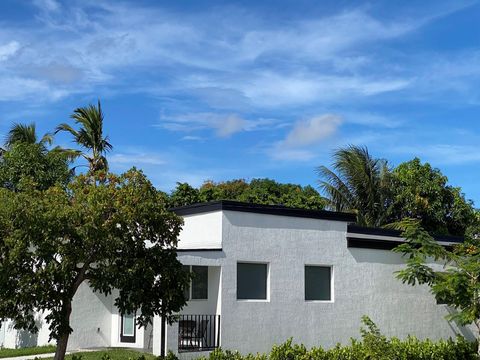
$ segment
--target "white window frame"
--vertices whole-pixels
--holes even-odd
[[[236,281],[235,291],[236,301],[239,302],[270,302],[270,277],[271,267],[269,262],[263,261],[242,261],[240,260],[236,262],[235,267],[236,265],[235,272],[235,283]],[[267,266],[266,293],[266,299],[238,299],[238,285],[237,281],[238,277],[238,264],[256,264],[265,265]]]
[[[136,343],[137,338],[136,329],[136,315],[132,313],[133,319],[133,334],[125,334],[124,331],[124,316],[123,314],[119,314],[120,318],[119,324],[120,332],[120,342],[123,343],[130,343],[128,344]]]
[[[307,263],[309,264],[304,264],[303,270],[303,285],[304,283],[303,292],[303,298],[306,303],[334,303],[335,301],[334,280],[334,266],[330,264],[319,264]],[[307,266],[314,267],[326,267],[330,268],[330,300],[306,300],[305,297],[306,282],[305,281],[306,275],[305,271]]]

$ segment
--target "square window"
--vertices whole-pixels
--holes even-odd
[[[309,266],[305,266],[305,300],[332,301],[331,286],[331,276],[332,268],[328,266]]]
[[[193,277],[192,282],[192,291],[191,298],[198,300],[208,300],[208,266],[192,266]]]
[[[267,264],[251,263],[237,263],[237,299],[242,300],[250,299],[251,300],[267,300],[267,283],[268,269]]]

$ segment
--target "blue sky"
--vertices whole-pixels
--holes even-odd
[[[206,179],[217,181],[235,178],[271,177],[279,181],[316,185],[315,166],[329,164],[332,150],[347,144],[366,145],[374,156],[387,158],[393,166],[417,156],[444,171],[453,185],[461,186],[468,197],[480,203],[478,182],[480,157],[480,4],[476,2],[448,1],[405,2],[294,1],[108,1],[2,0],[0,4],[0,136],[4,136],[12,122],[36,122],[40,132],[51,131],[58,123],[67,121],[73,109],[101,99],[106,115],[106,130],[114,147],[109,160],[114,171],[122,171],[134,165],[143,169],[158,188],[170,191],[178,180],[200,185]],[[69,137],[59,136],[56,143],[70,147]]]

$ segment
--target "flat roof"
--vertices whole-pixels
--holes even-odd
[[[407,240],[402,237],[402,231],[398,230],[378,228],[365,227],[354,224],[348,224],[347,229],[347,247],[378,249],[390,250],[403,243]],[[464,241],[463,237],[443,235],[433,235],[433,238],[442,245],[449,247]]]
[[[281,205],[268,205],[248,203],[228,200],[220,200],[211,202],[201,203],[173,208],[170,210],[181,216],[190,215],[223,210],[226,211],[230,211],[245,212],[281,216],[307,218],[327,220],[347,222],[352,223],[356,221],[356,215],[352,213],[338,212],[323,210],[311,210],[289,207]]]

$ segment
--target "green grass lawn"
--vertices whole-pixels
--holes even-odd
[[[80,355],[82,360],[101,360],[104,355],[108,354],[111,360],[137,360],[142,355],[144,355],[146,360],[153,360],[157,358],[154,355],[133,350],[121,349],[108,349],[108,350],[85,352],[78,352],[73,354],[77,357]],[[37,347],[15,349],[0,349],[0,358],[14,357],[18,356],[35,355],[55,352],[55,346],[43,346]],[[66,359],[72,360],[72,354],[66,356]]]
[[[17,356],[32,355],[50,353],[55,352],[55,348],[57,348],[53,345],[47,345],[49,346],[33,347],[28,348],[10,349],[6,349],[4,348],[0,349],[0,358],[13,357]]]
[[[81,355],[82,360],[101,360],[104,355],[108,354],[111,360],[136,360],[142,355],[144,355],[146,360],[153,360],[157,358],[153,354],[138,352],[140,351],[121,349],[108,349],[108,350],[88,352],[82,352],[74,353],[73,355],[77,356],[77,357]],[[72,360],[72,354],[66,356],[66,359]]]

